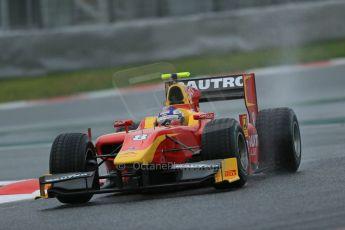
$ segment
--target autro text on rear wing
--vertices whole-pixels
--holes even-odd
[[[258,108],[256,91],[255,76],[253,72],[249,74],[232,74],[230,75],[226,74],[213,76],[209,76],[190,78],[180,78],[175,80],[189,86],[199,89],[201,93],[200,102],[204,102],[217,101],[227,100],[244,99],[246,108],[247,108],[250,123],[255,124],[256,119],[258,112]],[[173,81],[165,81],[165,88],[166,90]]]

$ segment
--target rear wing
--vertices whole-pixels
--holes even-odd
[[[253,72],[249,74],[227,75],[210,76],[206,77],[194,78],[190,78],[176,79],[176,81],[195,88],[199,89],[201,93],[200,102],[220,101],[225,100],[244,99],[246,107],[248,112],[249,118],[250,123],[255,124],[256,119],[258,111],[257,98],[256,91],[255,76]],[[172,81],[167,81],[165,84],[165,89],[167,90]]]

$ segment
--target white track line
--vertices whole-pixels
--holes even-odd
[[[320,68],[324,68],[345,65],[345,58],[338,58],[334,59],[322,61],[319,61],[310,63],[291,65],[275,66],[262,68],[254,69],[249,70],[248,72],[253,72],[257,75],[263,75],[261,76],[270,75],[281,73],[279,74],[285,73],[289,73],[298,71],[302,71],[311,69]]]
[[[16,194],[0,195],[0,204],[4,203],[17,202],[15,201],[29,200],[33,199],[41,194],[39,190],[37,190],[30,194]],[[32,179],[25,179],[21,180],[16,180],[0,181],[0,188],[12,184],[24,181],[30,180]]]
[[[336,66],[345,65],[345,58],[336,58],[338,59],[334,59],[330,60],[331,64],[331,65]]]
[[[26,107],[28,106],[28,102],[26,101],[18,101],[14,102],[4,103],[0,104],[0,110],[8,110],[20,108]]]
[[[24,194],[6,195],[0,195],[0,204],[4,203],[8,203],[13,202],[27,200],[31,200],[40,195],[39,191],[39,189],[31,194]]]
[[[25,179],[21,180],[14,180],[4,181],[0,181],[0,187],[11,184],[16,183],[21,181],[25,181]]]

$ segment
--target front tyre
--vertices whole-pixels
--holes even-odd
[[[49,166],[51,174],[78,172],[93,171],[97,170],[97,163],[95,149],[93,145],[89,142],[86,134],[78,133],[68,133],[66,134],[61,134],[57,136],[53,143],[50,154],[50,161]],[[87,194],[83,195],[78,195],[64,196],[60,195],[56,197],[61,203],[75,204],[86,203],[92,198],[93,194]],[[97,172],[95,180],[93,187],[97,187],[98,178],[97,180]]]
[[[238,122],[234,119],[226,118],[221,119],[216,119],[209,122],[205,127],[202,134],[202,151],[201,153],[203,160],[225,159],[235,157],[237,160],[238,169],[240,180],[230,183],[226,181],[219,183],[215,184],[215,189],[222,189],[236,187],[241,187],[247,182],[249,164],[247,144],[242,128]]]

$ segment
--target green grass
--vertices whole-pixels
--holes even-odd
[[[178,71],[190,71],[193,75],[217,73],[222,72],[234,72],[267,66],[298,63],[322,60],[345,56],[345,39],[339,40],[308,44],[301,47],[291,47],[280,49],[273,49],[261,50],[250,52],[237,52],[214,55],[198,56],[169,60],[161,60],[170,63],[174,65]],[[103,89],[109,89],[113,87],[112,77],[114,73],[121,70],[129,67],[114,67],[116,68],[86,70],[71,72],[57,73],[53,73],[42,76],[29,77],[16,79],[0,80],[0,102],[5,102],[19,100],[35,99],[69,95],[84,92]],[[126,86],[128,79],[116,79],[120,86]]]

